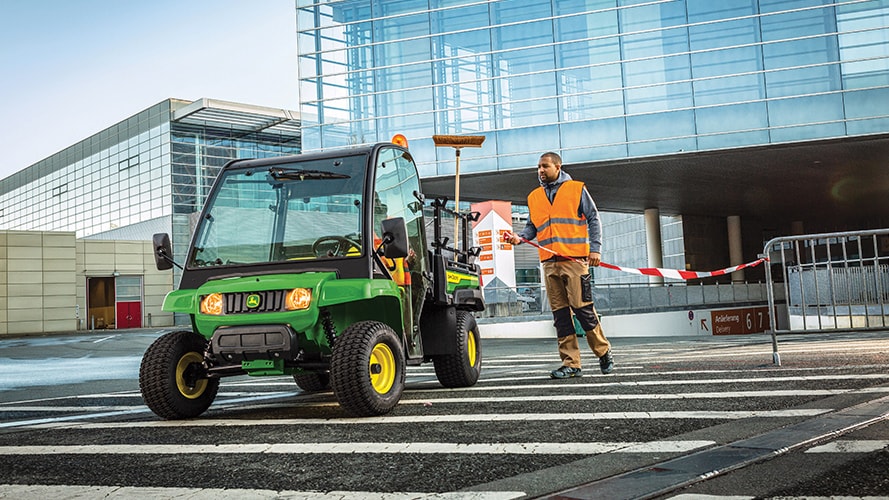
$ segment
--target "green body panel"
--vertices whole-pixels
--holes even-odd
[[[404,332],[400,298],[403,291],[390,279],[337,279],[335,273],[312,272],[300,274],[278,274],[227,278],[209,281],[196,289],[182,289],[171,292],[164,299],[163,311],[191,314],[197,332],[209,340],[218,327],[264,324],[288,324],[299,336],[301,345],[312,351],[329,352],[328,341],[320,319],[321,307],[331,312],[331,319],[338,333],[359,320],[373,319],[385,322],[398,332]],[[312,290],[312,300],[308,309],[296,311],[285,311],[214,315],[200,314],[200,299],[211,293],[246,293],[270,290],[289,290],[294,288],[308,288]],[[276,370],[276,368],[256,365],[250,368],[257,370]]]
[[[447,276],[447,293],[453,293],[456,289],[467,288],[479,288],[479,278],[477,275],[451,270],[447,270],[446,274]]]
[[[194,290],[184,289],[170,291],[166,296],[163,303],[162,310],[169,312],[173,312],[191,314],[195,313],[198,309]]]
[[[242,361],[242,368],[246,371],[248,375],[255,376],[282,375],[294,373],[296,370],[289,370],[285,369],[283,360],[278,359],[274,360],[262,360]]]

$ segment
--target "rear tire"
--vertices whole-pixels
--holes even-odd
[[[293,377],[296,384],[299,388],[306,392],[322,392],[330,389],[330,374],[326,372],[303,372],[294,374]]]
[[[403,347],[397,335],[392,328],[383,323],[375,321],[362,321],[349,326],[335,342],[330,365],[331,386],[339,403],[348,413],[358,416],[374,416],[388,413],[399,401],[404,388],[405,374],[405,361]]]
[[[481,369],[482,355],[480,336],[475,318],[470,312],[458,310],[456,321],[457,327],[453,339],[456,343],[455,350],[456,354],[441,355],[433,357],[433,364],[437,378],[442,385],[449,388],[466,387],[475,385],[479,378]]]
[[[202,364],[207,342],[203,337],[190,331],[176,331],[165,334],[154,341],[146,351],[141,361],[139,377],[140,390],[147,406],[158,416],[165,419],[180,419],[197,417],[211,405],[218,391],[219,378],[207,378],[205,369]]]

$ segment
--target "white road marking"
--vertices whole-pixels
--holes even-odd
[[[748,391],[685,393],[665,394],[660,393],[638,394],[597,394],[575,395],[513,396],[487,397],[483,396],[438,398],[402,398],[399,403],[407,405],[489,403],[572,401],[619,400],[731,399],[756,398],[828,396],[847,394],[889,393],[889,387],[871,387],[859,389],[772,390],[766,391]],[[119,406],[68,406],[12,405],[0,407],[0,411],[13,412],[32,412],[67,413],[74,412],[130,410],[145,407],[141,405]],[[266,404],[239,406],[243,409],[254,407],[339,406],[336,402],[328,401],[332,393],[315,393],[308,397],[302,393],[276,394],[282,397],[294,396],[300,400]],[[229,394],[220,393],[217,400],[217,406],[229,403],[224,397],[240,397],[257,393],[238,392]],[[321,401],[304,401],[308,399],[317,399],[319,396],[327,396]]]
[[[433,405],[490,403],[531,402],[617,400],[664,400],[687,399],[730,399],[753,398],[830,396],[842,394],[868,394],[875,393],[880,394],[889,392],[889,387],[872,387],[863,389],[811,390],[742,391],[732,392],[657,394],[604,394],[525,396],[477,397],[425,398],[402,398],[398,404],[407,405]],[[282,407],[311,406],[311,407],[338,406],[337,402],[321,402],[289,401],[285,402],[243,406],[239,409]]]
[[[805,381],[879,379],[889,378],[883,374],[857,375],[805,375],[769,377],[773,372],[788,373],[789,369],[757,370],[763,377],[726,378],[699,380],[662,380],[622,381],[610,375],[607,382],[562,383],[537,376],[526,378],[540,383],[516,385],[488,385],[484,382],[497,382],[501,380],[482,380],[480,384],[469,388],[450,389],[442,388],[433,380],[434,392],[441,394],[464,393],[466,397],[458,398],[436,397],[432,399],[412,396],[429,390],[411,382],[406,390],[402,404],[446,404],[494,402],[575,401],[606,399],[667,399],[823,396],[845,393],[864,392],[887,392],[888,388],[785,391],[750,391],[683,393],[678,394],[550,395],[544,397],[522,396],[490,397],[471,396],[479,391],[499,391],[507,393],[525,389],[544,389],[548,391],[561,388],[571,389],[634,386],[656,386],[712,384],[767,383],[793,381]],[[45,401],[71,399],[64,397],[25,401],[0,403],[0,411],[21,412],[88,413],[0,423],[0,428],[35,426],[149,412],[145,406],[99,406],[93,405],[82,407],[67,406],[27,405]],[[288,406],[335,406],[330,393],[304,393],[300,391],[251,392],[234,390],[219,393],[214,408],[263,406],[260,401],[287,399]],[[278,377],[269,381],[258,379],[239,380],[225,385],[250,388],[286,386],[294,387],[291,377]],[[678,373],[687,374],[749,374],[751,370],[700,370],[687,372],[647,372],[646,377]],[[138,392],[123,392],[119,393],[72,396],[79,399],[96,398],[142,398]],[[795,371],[817,370],[822,368],[803,368]],[[510,376],[509,382],[522,379]],[[591,418],[621,418],[617,417],[586,417]],[[711,417],[716,418],[746,418],[742,417]]]
[[[667,362],[682,360],[705,359],[712,358],[762,356],[766,355],[771,360],[772,346],[764,343],[759,345],[735,345],[728,349],[724,346],[711,346],[715,348],[725,349],[725,352],[713,352],[712,350],[700,351],[700,346],[693,347],[691,352],[678,352],[674,349],[666,349],[664,354],[669,353],[669,358],[664,359],[660,353],[639,351],[634,353],[634,359],[638,362],[641,358],[647,361],[652,355]],[[857,342],[852,345],[841,342],[810,342],[793,345],[783,344],[779,343],[779,352],[784,356],[791,354],[809,354],[813,352],[829,350],[833,352],[854,352],[863,351],[867,353],[872,353],[889,348],[889,344],[885,341]],[[616,358],[621,351],[615,349]],[[754,347],[762,350],[749,350]]]
[[[662,400],[685,399],[730,399],[753,398],[829,396],[842,394],[861,393],[889,393],[889,387],[873,387],[862,389],[844,389],[786,390],[758,391],[709,392],[703,393],[648,394],[605,394],[571,395],[517,396],[486,397],[402,399],[399,404],[421,404],[432,403],[437,404],[460,403],[530,402],[545,401],[624,400]]]
[[[879,451],[889,446],[889,440],[837,440],[808,449],[805,453],[867,453]]]
[[[567,413],[515,413],[418,415],[347,418],[263,419],[204,419],[163,421],[157,420],[141,422],[70,422],[77,417],[66,419],[69,423],[38,422],[27,426],[31,428],[106,429],[122,428],[185,427],[215,427],[281,425],[293,426],[298,425],[362,425],[440,423],[452,423],[473,424],[490,422],[529,421],[581,421],[604,420],[704,419],[731,420],[753,418],[781,418],[812,417],[835,411],[832,409],[789,409],[785,410],[741,411],[694,411]]]
[[[22,421],[16,421],[0,422],[0,428],[38,426],[42,424],[49,423],[97,418],[108,417],[114,417],[142,413],[148,413],[151,411],[145,406],[135,406],[125,410],[113,411],[75,415],[60,417],[34,419]],[[241,398],[236,398],[217,402],[217,408],[221,408],[246,402],[253,402],[259,400],[282,398],[282,394],[289,395],[292,393],[273,393]]]
[[[607,386],[640,386],[728,384],[769,383],[784,382],[846,380],[859,380],[868,379],[872,380],[889,379],[889,374],[838,374],[836,375],[792,376],[778,377],[757,377],[722,379],[696,379],[625,381],[584,383],[567,383],[560,381],[543,384],[508,385],[479,385],[459,390],[472,391],[506,391],[520,389],[535,389],[544,387],[548,389],[567,388],[575,390],[582,387],[599,388]],[[444,391],[453,391],[456,389],[440,389]],[[608,379],[601,376],[599,380]]]
[[[757,497],[752,496],[726,495],[689,494],[687,492],[686,494],[681,494],[669,497],[669,500],[751,500]],[[787,500],[791,499],[793,497],[782,497],[782,499]]]
[[[751,500],[758,497],[752,496],[726,495],[690,494],[680,494],[666,498],[670,500]],[[886,500],[887,496],[832,496],[828,497],[810,496],[797,497],[789,496],[780,496],[780,500]]]
[[[83,412],[89,412],[130,410],[140,407],[138,406],[50,406],[33,406],[22,405],[18,406],[10,406],[0,407],[0,411],[7,412],[54,412],[58,413]]]
[[[152,499],[165,499],[180,498],[192,500],[239,500],[247,498],[254,499],[285,500],[289,499],[312,500],[477,500],[509,500],[525,496],[525,492],[515,491],[454,492],[436,493],[412,492],[395,492],[389,493],[366,491],[333,491],[327,492],[309,491],[241,489],[138,487],[56,485],[6,485],[0,485],[0,498],[93,498],[129,500],[133,498]]]
[[[542,454],[577,454],[588,455],[617,452],[636,453],[662,453],[673,452],[680,453],[715,445],[714,441],[692,441],[615,442],[561,443],[451,443],[429,442],[327,442],[305,443],[184,444],[64,445],[0,446],[0,455],[76,455],[91,454],[95,455],[198,454],[352,454],[358,453],[377,454],[510,454],[519,455]]]
[[[669,497],[669,500],[751,500],[757,497],[751,496],[727,495],[717,495],[695,494],[680,494],[675,496]],[[790,500],[794,497],[781,497],[785,500]],[[808,499],[812,497],[805,497]]]

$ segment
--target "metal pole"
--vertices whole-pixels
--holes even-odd
[[[461,148],[455,148],[456,154],[455,186],[455,209],[454,232],[454,246],[455,250],[459,249],[459,228],[462,221],[461,220],[459,215],[460,189],[460,166]],[[454,261],[458,260],[458,252],[454,251]]]

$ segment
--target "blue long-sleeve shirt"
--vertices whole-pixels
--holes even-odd
[[[578,210],[578,216],[584,216],[587,222],[590,252],[601,253],[602,242],[601,239],[602,231],[598,211],[594,201],[584,185]],[[562,170],[558,179],[551,183],[540,182],[551,204],[558,189],[564,182],[572,179],[569,174]],[[525,226],[519,233],[520,236],[528,240],[534,239],[538,232],[530,217]]]

